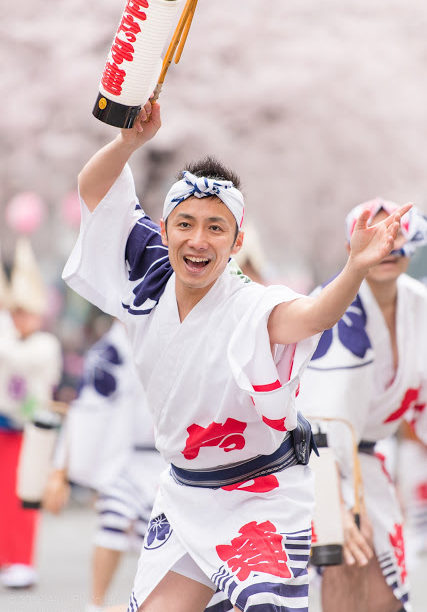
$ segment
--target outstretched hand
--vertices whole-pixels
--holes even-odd
[[[355,264],[362,270],[367,270],[372,266],[379,264],[393,249],[394,244],[400,225],[401,217],[412,208],[412,204],[406,204],[380,222],[374,225],[368,226],[370,212],[368,209],[363,212],[358,219],[351,237],[350,244],[350,257]]]
[[[122,141],[131,146],[138,148],[153,138],[161,126],[160,105],[156,102],[152,104],[149,99],[141,109],[131,129],[121,129],[121,137]]]

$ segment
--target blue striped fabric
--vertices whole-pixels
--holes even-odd
[[[308,591],[309,587],[307,566],[309,559],[311,544],[311,529],[301,531],[287,534],[283,532],[285,550],[289,560],[289,566],[292,576],[290,580],[283,580],[266,575],[263,581],[261,573],[255,574],[252,583],[246,587],[236,581],[234,576],[224,565],[210,578],[219,588],[204,612],[227,612],[233,609],[232,600],[237,608],[243,612],[301,612],[308,611]]]
[[[409,612],[411,608],[409,601],[409,593],[407,584],[403,585],[402,586],[399,574],[399,570],[395,558],[391,552],[386,552],[378,556],[378,561],[382,572],[386,582],[393,592],[395,596],[403,605],[403,609]]]

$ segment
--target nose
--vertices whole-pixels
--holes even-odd
[[[201,251],[208,249],[208,244],[205,230],[201,227],[196,227],[192,230],[191,234],[188,238],[188,246],[196,250]]]

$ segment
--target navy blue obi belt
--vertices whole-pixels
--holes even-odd
[[[260,455],[244,461],[214,468],[193,470],[177,467],[171,463],[171,474],[177,483],[188,486],[208,488],[220,488],[275,473],[298,464],[307,465],[312,450],[319,454],[313,438],[310,423],[298,412],[298,424],[295,430],[286,433],[284,440],[276,451],[269,455]]]

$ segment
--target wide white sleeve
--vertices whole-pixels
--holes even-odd
[[[127,164],[107,194],[91,214],[81,198],[81,225],[78,239],[63,271],[63,279],[73,290],[105,312],[117,317],[122,316],[121,298],[126,292],[126,285],[128,281],[128,273],[126,268],[125,253],[128,236],[134,225],[143,214],[141,210],[136,210],[138,201],[130,168]]]
[[[295,344],[283,346],[277,345],[272,349],[267,327],[269,317],[274,307],[278,304],[296,299],[302,296],[283,286],[269,286],[262,294],[246,311],[237,326],[231,337],[228,349],[228,359],[236,382],[240,389],[251,395],[255,407],[265,422],[274,428],[279,428],[281,422],[289,431],[297,426],[296,412],[294,404],[302,373],[307,365],[316,347],[320,335],[313,336]]]

